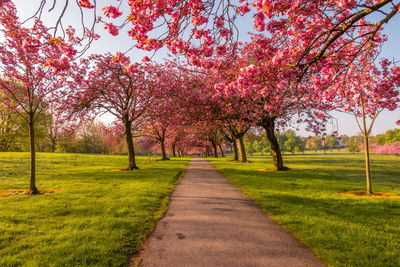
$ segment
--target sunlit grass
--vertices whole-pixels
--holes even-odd
[[[169,194],[173,189],[179,175],[183,173],[189,159],[174,159],[167,162],[157,161],[149,165],[144,165],[145,157],[138,157],[138,164],[141,170],[116,172],[111,170],[127,167],[127,156],[117,156],[38,153],[37,158],[37,185],[39,189],[60,189],[60,193],[33,196],[27,195],[0,198],[0,266],[125,266],[128,259],[154,227],[155,221],[161,217],[166,208]],[[0,190],[29,188],[29,155],[25,153],[0,153]]]
[[[375,198],[359,198],[344,196],[338,193],[345,191],[365,189],[364,166],[363,155],[359,154],[330,153],[326,155],[286,155],[284,158],[286,165],[295,170],[284,172],[275,172],[257,171],[258,169],[273,168],[271,157],[249,157],[250,163],[241,163],[233,162],[229,158],[221,159],[208,158],[211,162],[248,195],[252,197],[274,219],[312,248],[324,263],[334,266],[400,266],[400,199],[396,198],[379,199]],[[381,155],[372,155],[371,160],[372,167],[371,172],[374,191],[400,194],[400,157]]]

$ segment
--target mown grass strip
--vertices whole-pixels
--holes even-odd
[[[361,198],[345,196],[339,193],[349,190],[365,190],[365,185],[363,156],[340,153],[325,155],[305,155],[285,156],[285,163],[295,170],[284,172],[265,172],[258,169],[272,169],[271,158],[267,157],[250,157],[251,163],[238,163],[226,158],[222,159],[209,158],[210,162],[214,164],[221,172],[253,199],[275,220],[313,249],[323,262],[333,266],[398,266],[400,262],[400,198]],[[372,167],[371,171],[374,191],[387,192],[400,195],[400,157],[381,155],[372,155],[371,161]]]
[[[24,195],[0,198],[0,266],[24,265],[29,266],[125,266],[130,257],[152,230],[156,222],[166,210],[169,196],[176,184],[178,178],[189,162],[189,158],[175,159],[167,162],[157,161],[150,165],[143,165],[145,157],[137,157],[140,170],[120,172],[113,172],[112,169],[123,168],[128,160],[125,156],[38,153],[38,189],[55,188],[61,192],[36,196]],[[28,188],[29,180],[29,155],[25,153],[0,153],[0,190]]]

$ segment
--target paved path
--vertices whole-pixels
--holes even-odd
[[[194,158],[189,165],[186,174],[172,195],[169,208],[164,218],[159,221],[153,234],[149,237],[148,246],[142,254],[142,266],[169,266],[174,267],[183,266],[187,267],[196,266],[229,266],[323,266],[308,248],[282,229],[279,225],[273,222],[269,217],[238,189],[225,178],[209,163],[205,160],[200,158]]]

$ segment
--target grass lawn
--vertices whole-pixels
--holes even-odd
[[[60,193],[32,196],[28,195],[14,196],[0,198],[0,266],[125,266],[129,258],[153,228],[156,220],[160,218],[166,209],[169,194],[173,189],[179,176],[186,168],[189,158],[175,159],[165,162],[157,161],[149,165],[144,165],[145,157],[137,157],[138,165],[141,169],[133,171],[113,171],[127,166],[127,156],[37,153],[37,185],[39,189],[55,188],[61,190]],[[29,188],[29,153],[0,153],[0,190]]]
[[[249,157],[250,163],[240,163],[234,162],[229,158],[209,158],[210,162],[214,164],[223,174],[250,196],[273,218],[314,250],[321,260],[331,266],[400,266],[400,198],[394,198],[381,199],[375,198],[359,198],[343,196],[338,192],[361,189],[365,191],[364,163],[362,154],[329,153],[328,155],[284,155],[285,164],[294,170],[283,172],[275,172],[257,171],[263,168],[273,168],[272,159],[268,157]],[[371,155],[371,168],[373,190],[380,192],[388,192],[400,194],[400,157],[381,155]]]

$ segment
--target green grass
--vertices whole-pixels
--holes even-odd
[[[331,266],[400,266],[400,199],[355,198],[343,196],[338,193],[354,189],[365,190],[364,165],[363,156],[358,154],[331,153],[327,155],[288,155],[284,157],[285,164],[295,170],[284,172],[262,172],[256,170],[263,168],[273,168],[271,157],[250,157],[251,163],[240,163],[234,162],[229,159],[209,159],[220,171],[239,187],[278,222],[309,246],[320,258],[324,262]],[[400,157],[381,155],[371,155],[372,167],[371,171],[373,189],[378,192],[388,192],[400,194]]]
[[[160,218],[166,209],[169,195],[173,189],[179,176],[184,171],[189,159],[174,159],[167,162],[157,161],[149,165],[144,165],[144,156],[136,159],[141,170],[113,172],[112,169],[125,168],[127,164],[127,156],[115,156],[72,154],[61,154],[39,153],[37,157],[37,184],[39,189],[60,188],[60,193],[34,196],[26,195],[0,198],[0,266],[125,266],[129,258],[153,228],[156,220]],[[0,190],[29,188],[29,153],[0,153]]]

